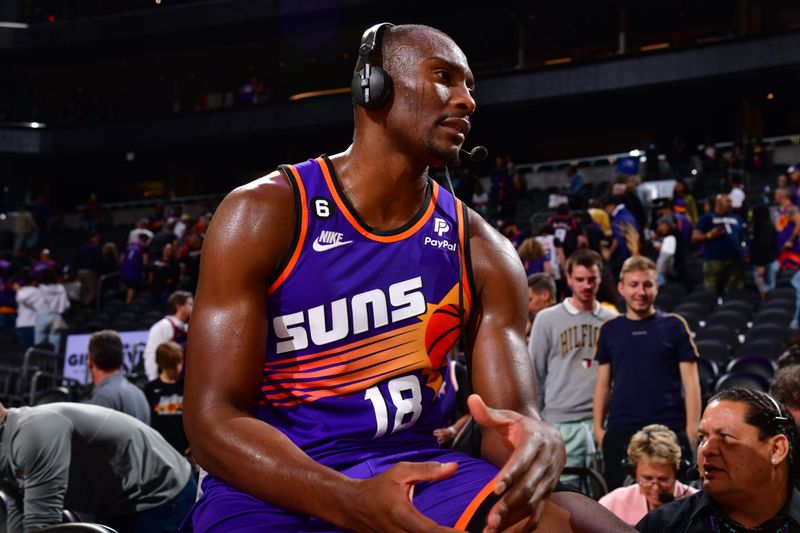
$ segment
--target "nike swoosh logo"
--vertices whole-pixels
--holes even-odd
[[[350,244],[354,241],[351,240],[349,241],[343,241],[326,244],[319,243],[318,240],[314,240],[312,247],[315,252],[322,252],[342,246]]]

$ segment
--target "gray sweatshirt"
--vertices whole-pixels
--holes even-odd
[[[535,368],[537,384],[537,394],[542,416],[546,421],[559,423],[591,419],[593,394],[596,382],[596,363],[593,361],[600,324],[618,315],[596,302],[593,312],[581,312],[566,299],[561,303],[540,311],[535,317],[529,341],[529,351]]]
[[[3,426],[0,447],[0,475],[20,489],[22,501],[10,501],[7,520],[9,532],[28,532],[61,522],[62,509],[101,515],[123,515],[154,508],[169,501],[179,494],[189,480],[190,464],[153,429],[132,417],[104,407],[75,403],[53,403],[39,406],[9,409]]]

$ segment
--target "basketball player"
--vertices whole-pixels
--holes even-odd
[[[451,531],[457,529],[499,531],[519,523],[523,530],[570,531],[570,524],[609,531],[626,528],[595,503],[577,493],[551,493],[566,458],[559,433],[539,418],[523,334],[526,314],[525,275],[510,243],[427,176],[429,167],[455,162],[470,127],[469,117],[475,109],[473,79],[464,54],[448,36],[430,27],[379,25],[365,32],[358,69],[370,75],[367,92],[358,72],[354,81],[355,129],[353,144],[342,153],[285,167],[234,191],[220,205],[205,240],[197,299],[189,336],[185,410],[186,430],[196,459],[209,473],[203,484],[204,492],[184,524],[184,530],[209,531]],[[458,338],[462,307],[470,345],[472,385],[477,394],[469,399],[470,412],[483,429],[482,460],[438,447],[432,431],[441,424],[440,406],[434,401],[448,352]]]

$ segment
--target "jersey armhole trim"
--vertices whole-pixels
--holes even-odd
[[[274,278],[268,289],[268,295],[272,295],[283,283],[288,277],[296,265],[302,249],[308,225],[308,213],[306,207],[306,193],[299,175],[295,167],[291,165],[282,165],[278,168],[286,177],[292,189],[293,193],[295,212],[295,222],[294,235],[290,246],[281,262]]]

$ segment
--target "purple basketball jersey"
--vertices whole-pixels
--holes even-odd
[[[470,294],[466,267],[459,268],[459,256],[465,245],[462,203],[430,179],[425,199],[418,213],[405,226],[386,233],[367,228],[344,196],[330,160],[319,158],[284,168],[297,193],[297,241],[289,259],[270,288],[267,304],[269,328],[259,406],[254,415],[279,429],[316,461],[340,469],[390,451],[438,446],[431,432],[442,424],[441,401],[436,399],[447,364],[446,357],[460,334],[459,287],[465,309],[469,310]]]

